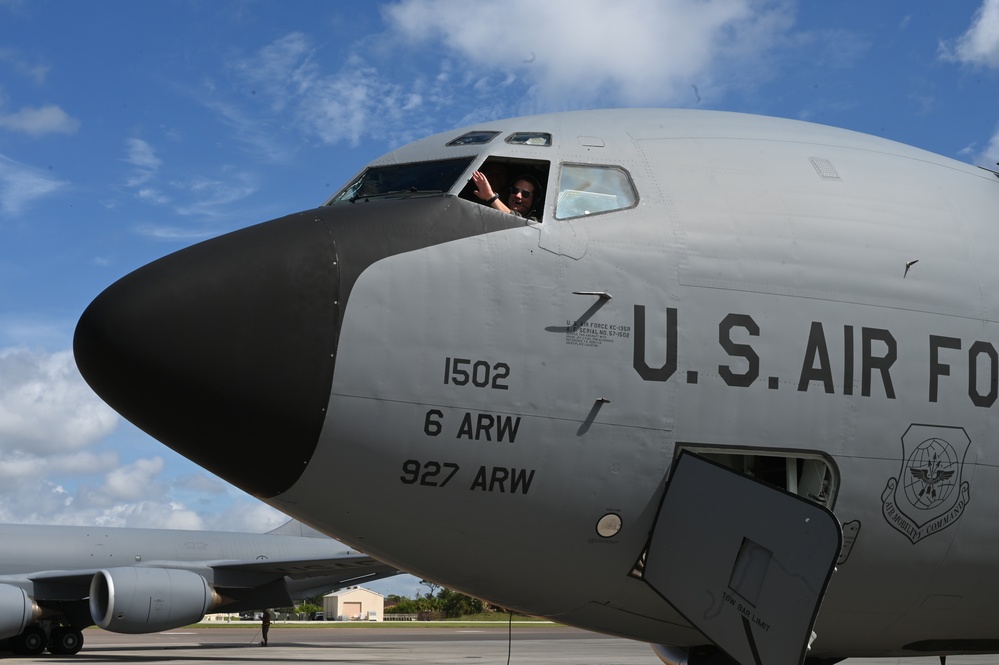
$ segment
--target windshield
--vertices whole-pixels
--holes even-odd
[[[439,194],[449,191],[471,163],[472,157],[369,168],[328,201],[327,205],[343,202],[390,196],[407,196],[423,194]]]

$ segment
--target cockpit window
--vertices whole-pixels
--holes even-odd
[[[484,145],[488,143],[500,133],[497,131],[472,131],[464,134],[446,144],[448,146]]]
[[[547,147],[552,145],[552,137],[550,133],[544,132],[517,132],[507,137],[506,142],[510,144],[520,145],[543,146]]]
[[[367,168],[362,174],[329,200],[326,205],[377,197],[400,197],[441,194],[450,190],[461,175],[467,169],[473,157],[455,159],[375,167]]]
[[[622,167],[584,164],[562,164],[555,214],[556,219],[566,219],[630,208],[637,204],[638,196],[628,173]]]

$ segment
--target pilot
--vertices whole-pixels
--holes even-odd
[[[529,175],[522,175],[513,180],[506,203],[501,200],[499,194],[495,193],[489,182],[488,178],[480,171],[475,171],[472,175],[472,180],[476,187],[474,194],[488,205],[495,209],[524,217],[537,222],[537,219],[533,212],[538,203],[537,199],[540,195],[541,188],[536,179]]]

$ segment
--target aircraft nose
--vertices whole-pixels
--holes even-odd
[[[74,352],[81,373],[94,390],[126,419],[188,458],[256,496],[271,497],[281,493],[297,481],[316,448],[331,389],[336,347],[339,282],[335,244],[318,211],[293,215],[231,233],[176,252],[127,275],[100,294],[84,312],[75,331]]]

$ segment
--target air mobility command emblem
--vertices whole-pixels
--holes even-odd
[[[958,520],[969,502],[969,483],[961,479],[971,441],[963,428],[912,424],[902,437],[903,459],[902,467],[897,478],[890,478],[882,494],[882,512],[889,524],[908,537],[913,544],[922,539],[946,528]]]

